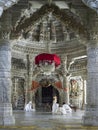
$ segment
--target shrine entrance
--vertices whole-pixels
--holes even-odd
[[[44,111],[51,112],[52,111],[52,107],[53,97],[56,96],[57,96],[57,102],[59,102],[59,93],[57,89],[51,85],[47,87],[40,87],[37,91],[35,95],[35,99],[36,109],[38,111]]]

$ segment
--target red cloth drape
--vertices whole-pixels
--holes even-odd
[[[67,88],[63,88],[61,81],[59,81],[55,83],[55,86],[59,89],[64,89],[62,90],[67,91]]]
[[[55,83],[55,86],[60,89],[63,89],[62,85],[63,84],[59,81]]]
[[[32,85],[31,90],[34,90],[38,88],[39,87],[39,83],[35,81],[32,81]]]
[[[54,60],[55,64],[56,67],[60,65],[61,62],[59,57],[55,54],[42,53],[42,54],[37,55],[35,58],[35,64],[39,64],[41,60],[42,61],[46,61],[50,63],[51,61],[51,64]]]

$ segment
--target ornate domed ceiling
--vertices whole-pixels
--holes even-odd
[[[22,31],[23,34],[26,34],[34,29],[34,26],[36,22],[38,25],[37,30],[41,29],[46,26],[46,29],[47,27],[49,32],[49,29],[53,26],[55,22],[59,25],[59,23],[64,24],[66,31],[67,30],[69,30],[69,28],[74,31],[78,35],[83,35],[85,38],[88,34],[87,35],[87,30],[85,26],[85,24],[84,26],[80,18],[81,17],[79,17],[73,13],[67,8],[68,9],[64,8],[66,9],[61,9],[57,6],[54,4],[46,4],[42,6],[38,9],[32,13],[31,12],[32,5],[31,8],[27,10],[27,8],[24,12],[24,16],[23,14],[20,19],[17,22],[15,26],[13,31],[12,32],[13,36],[14,34],[17,35],[15,34],[19,35]],[[61,29],[60,31],[65,31],[63,28],[63,30]],[[42,30],[39,31],[42,33]],[[52,30],[51,32],[53,32]]]
[[[12,48],[12,55],[13,57],[17,57],[17,52],[18,54],[18,58],[24,57],[24,56],[28,54],[32,56],[34,61],[34,57],[40,53],[46,52],[51,53],[55,53],[61,57],[62,62],[65,61],[67,56],[67,68],[69,67],[73,60],[74,58],[75,60],[73,61],[77,61],[76,57],[80,57],[86,55],[86,46],[85,41],[89,39],[89,34],[87,28],[87,24],[85,18],[86,13],[84,14],[81,10],[85,11],[86,10],[87,12],[87,8],[81,0],[69,0],[63,1],[55,0],[51,1],[39,0],[19,0],[19,2],[6,11],[11,12],[11,31],[10,36],[13,47]],[[1,18],[4,18],[6,12],[5,11]],[[86,62],[81,62],[84,63],[86,66]]]
[[[54,49],[58,49],[56,51],[60,48],[66,48],[68,43],[69,46],[69,42],[75,42],[73,46],[77,46],[77,43],[78,45],[80,41],[78,40],[82,39],[82,43],[84,38],[88,38],[88,35],[87,30],[80,17],[72,12],[70,10],[65,1],[65,5],[67,5],[63,9],[56,5],[56,3],[51,4],[47,3],[42,5],[38,8],[33,8],[34,1],[32,1],[33,4],[30,4],[29,8],[24,10],[20,15],[20,17],[15,24],[12,31],[11,36],[17,38],[18,38],[18,40],[17,42],[23,45],[23,44],[30,45],[36,48],[38,48],[38,46],[40,46],[39,50],[39,54],[41,52],[40,48],[44,49],[41,51],[48,52],[52,52],[56,50]]]

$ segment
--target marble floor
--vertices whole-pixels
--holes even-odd
[[[61,114],[57,115],[56,114],[54,115],[50,112],[31,112],[17,111],[13,111],[13,112],[16,122],[14,126],[0,126],[0,130],[98,130],[98,127],[83,126],[82,123],[82,117],[84,113],[84,111],[80,110],[75,111],[77,112],[73,111],[72,114],[60,115]]]

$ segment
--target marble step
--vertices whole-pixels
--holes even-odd
[[[44,127],[40,128],[42,127],[32,126],[0,126],[0,130],[98,130],[98,127],[84,126],[60,126],[49,128],[45,127],[47,128]]]

